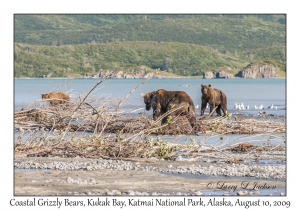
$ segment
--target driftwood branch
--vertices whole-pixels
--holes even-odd
[[[95,88],[104,81],[98,82],[84,97],[72,98],[71,103],[67,106],[63,104],[56,106],[47,106],[44,103],[36,108],[28,109],[34,104],[38,105],[44,100],[38,100],[30,104],[27,109],[15,112],[14,117],[14,127],[17,132],[15,146],[15,155],[32,156],[51,156],[72,157],[76,156],[94,158],[100,157],[121,160],[132,160],[136,158],[151,157],[170,159],[182,154],[192,157],[222,157],[229,161],[237,161],[239,157],[233,158],[229,155],[223,155],[224,151],[231,150],[242,152],[248,150],[248,157],[257,151],[263,150],[270,151],[282,149],[282,145],[277,145],[273,147],[267,147],[259,148],[247,145],[241,145],[238,143],[228,143],[225,139],[222,144],[215,146],[210,146],[211,153],[206,153],[196,152],[203,149],[209,139],[219,136],[231,134],[247,134],[244,140],[252,134],[259,136],[270,135],[274,138],[282,139],[282,136],[277,138],[276,134],[286,133],[285,120],[281,122],[256,120],[251,118],[247,119],[233,120],[222,117],[218,117],[209,119],[197,118],[195,127],[191,128],[187,118],[179,115],[174,117],[171,121],[164,125],[160,125],[160,121],[176,109],[164,114],[158,120],[153,121],[152,116],[143,114],[133,117],[131,111],[122,109],[122,106],[129,95],[148,80],[145,80],[122,99],[109,99],[88,97]],[[159,139],[156,135],[174,135],[174,142],[177,135],[183,135],[202,136],[203,134],[207,135],[197,144],[189,145],[173,144]],[[134,110],[145,109],[140,107],[135,107]],[[213,150],[219,154],[212,154]],[[152,141],[151,138],[156,138],[156,141]]]
[[[103,79],[102,81],[98,82],[87,94],[77,107],[75,108],[74,112],[77,111],[87,98],[94,89],[104,81]]]

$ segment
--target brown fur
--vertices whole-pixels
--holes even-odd
[[[196,116],[194,104],[189,95],[182,91],[168,91],[161,89],[146,94],[142,94],[140,95],[144,98],[144,102],[146,105],[146,110],[150,110],[152,107],[153,111],[153,120],[156,120],[162,115],[173,109],[179,108],[178,110],[172,112],[162,119],[162,125],[167,123],[167,120],[169,116],[173,116],[175,117],[179,115],[185,115],[188,119],[190,123],[190,124],[193,128],[194,127],[196,122],[195,114]]]
[[[213,89],[210,84],[206,86],[201,84],[202,99],[201,108],[201,116],[204,115],[204,112],[208,103],[210,106],[210,114],[217,105],[216,112],[218,116],[221,116],[221,108],[223,112],[223,116],[226,116],[227,112],[227,98],[225,94],[220,90],[216,89]]]
[[[69,95],[63,92],[52,92],[48,93],[42,94],[42,99],[52,99],[48,101],[51,102],[49,103],[53,106],[61,104],[65,104],[68,105],[70,100],[70,99]]]

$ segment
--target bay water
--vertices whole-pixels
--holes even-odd
[[[250,111],[254,110],[255,105],[258,106],[263,105],[265,109],[272,104],[277,107],[277,110],[269,110],[269,113],[274,112],[277,114],[285,114],[286,96],[286,79],[215,79],[211,80],[205,79],[192,79],[150,79],[137,89],[127,98],[126,103],[136,106],[144,107],[144,102],[140,95],[142,93],[148,93],[160,89],[164,89],[170,91],[185,91],[192,99],[195,105],[201,107],[201,89],[200,84],[206,85],[211,84],[213,88],[221,89],[226,94],[228,102],[228,109],[230,113],[235,111],[234,108],[235,103],[243,103],[245,107],[249,105]],[[15,110],[18,110],[28,105],[33,101],[41,99],[41,94],[53,91],[64,91],[69,93],[74,97],[86,93],[98,83],[102,79],[14,79],[14,98]],[[136,87],[144,81],[144,79],[107,79],[95,89],[89,97],[98,97],[123,98],[128,94]]]

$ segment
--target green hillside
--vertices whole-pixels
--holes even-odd
[[[164,15],[143,14],[139,15],[40,15],[22,15],[16,14],[14,18],[15,38],[15,77],[37,77],[50,74],[55,77],[68,76],[79,76],[85,73],[94,73],[104,70],[112,70],[137,71],[142,65],[152,69],[158,69],[183,76],[198,76],[205,72],[229,67],[237,72],[251,63],[261,60],[271,60],[280,70],[285,71],[286,59],[285,49],[286,41],[286,34],[285,15]]]
[[[223,53],[228,52],[234,53],[235,50],[242,51],[250,49],[265,48],[275,46],[285,46],[285,24],[280,23],[280,21],[265,21],[257,16],[253,16],[207,15],[159,15],[161,16],[153,15],[15,15],[15,42],[20,42],[34,44],[52,45],[69,44],[79,44],[93,42],[100,42],[102,43],[120,41],[154,41],[177,42],[197,44],[210,47],[218,50]]]
[[[53,72],[52,76],[81,75],[85,73],[95,73],[101,70],[123,70],[129,72],[134,71],[142,66],[154,69],[160,68],[161,70],[180,75],[189,76],[202,75],[202,72],[211,71],[223,66],[227,66],[233,69],[237,70],[245,66],[249,63],[231,56],[225,55],[215,51],[207,47],[191,44],[168,42],[161,43],[155,42],[113,42],[115,43],[89,44],[73,45],[51,46],[32,45],[19,43],[15,43],[15,77],[36,77]]]
[[[273,59],[285,64],[286,60],[286,48],[285,46],[281,46],[279,47],[260,48],[258,49],[252,50],[246,51],[248,52],[238,54],[237,57],[240,57],[238,58],[251,61],[266,59]]]

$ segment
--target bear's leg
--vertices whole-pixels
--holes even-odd
[[[158,105],[154,105],[156,106],[152,106],[153,110],[153,120],[156,121],[161,115],[161,107]]]
[[[203,116],[204,114],[205,108],[206,110],[207,102],[202,102],[201,107],[201,112],[200,116]]]
[[[169,116],[167,116],[163,118],[161,124],[162,125],[163,125],[167,124],[167,120]]]
[[[221,116],[221,109],[220,105],[219,105],[216,110],[217,115],[220,116]]]
[[[215,108],[215,105],[216,104],[212,103],[208,105],[210,105],[210,114],[214,115],[212,114],[214,113],[212,113]]]
[[[160,116],[160,111],[161,110],[157,109],[153,111],[153,120],[156,121],[161,115]]]
[[[189,115],[187,115],[189,122],[192,128],[196,125],[196,120],[195,116]]]
[[[228,111],[227,110],[226,106],[222,105],[221,108],[223,112],[223,116],[225,117],[226,116]]]

